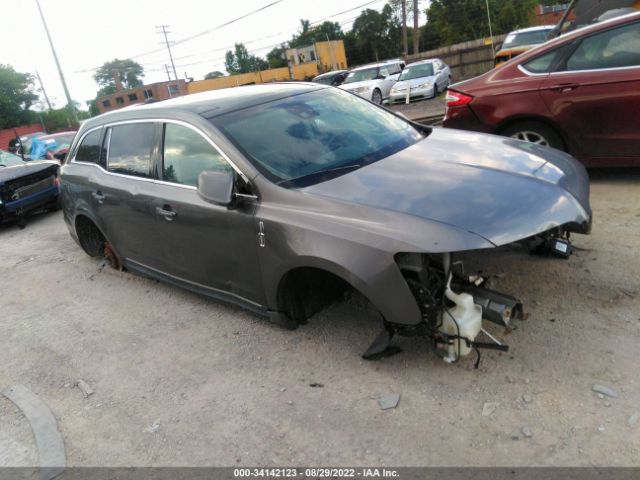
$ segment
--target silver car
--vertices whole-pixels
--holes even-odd
[[[388,101],[390,91],[392,87],[397,81],[404,66],[404,62],[400,60],[392,60],[388,61],[364,66],[353,69],[348,75],[344,82],[339,88],[349,91],[358,95],[377,104],[381,104]]]
[[[391,89],[389,103],[405,102],[408,92],[410,100],[414,100],[428,98],[434,98],[440,93],[446,91],[451,81],[451,74],[449,66],[439,59],[429,59],[413,63],[406,67],[400,75],[398,80]]]

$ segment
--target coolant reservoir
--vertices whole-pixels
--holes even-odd
[[[455,307],[443,311],[442,316],[442,324],[440,331],[449,335],[463,337],[473,341],[480,332],[482,324],[482,307],[478,305],[474,304],[473,296],[466,293],[457,294],[447,287],[445,294],[448,299],[455,303]],[[458,357],[467,355],[471,352],[471,347],[467,346],[466,342],[461,338],[459,342],[454,338],[453,343],[447,347],[448,353],[444,360],[448,362],[454,362]]]

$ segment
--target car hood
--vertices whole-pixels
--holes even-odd
[[[557,150],[498,136],[434,128],[431,135],[410,147],[389,157],[334,179],[302,189],[306,193],[378,209],[400,213],[456,227],[482,237],[497,246],[512,243],[559,226],[569,224],[579,226],[579,230],[588,231],[591,219],[589,203],[589,181],[585,168],[571,157]]]
[[[421,77],[413,79],[399,81],[394,84],[393,88],[397,90],[405,90],[409,84],[411,88],[414,88],[429,82],[430,83],[435,83],[435,76],[430,76],[428,77]]]
[[[0,167],[0,183],[4,183],[15,179],[43,171],[53,166],[57,167],[59,166],[58,162],[52,161],[26,161],[23,165],[19,165],[7,167]]]

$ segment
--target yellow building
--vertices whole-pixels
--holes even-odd
[[[308,47],[286,50],[288,66],[279,68],[247,73],[191,82],[187,84],[187,90],[189,94],[218,89],[244,85],[295,80],[301,81],[309,80],[322,73],[334,70],[347,69],[347,63],[343,40],[334,40],[332,41],[318,42]]]

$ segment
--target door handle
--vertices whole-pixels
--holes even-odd
[[[167,205],[162,206],[164,207],[156,207],[156,213],[161,216],[167,221],[172,221],[176,216],[177,215],[175,211],[171,210],[171,207]]]
[[[578,88],[581,85],[574,83],[567,83],[565,84],[559,84],[552,87],[552,89],[559,91],[560,93],[564,93],[572,91]]]
[[[99,204],[103,204],[105,199],[105,195],[100,191],[99,190],[95,192],[92,192],[92,196],[96,201]]]

